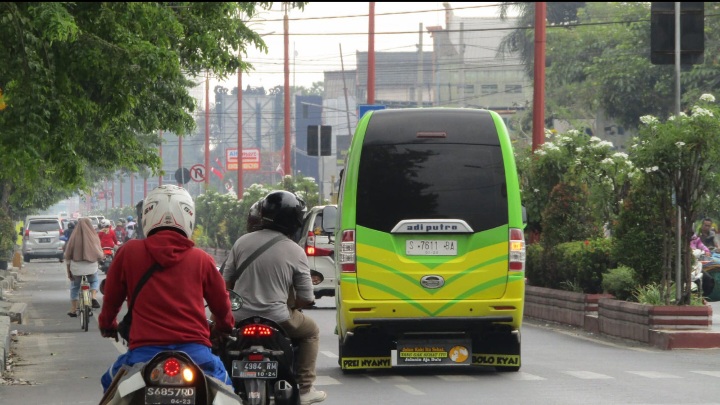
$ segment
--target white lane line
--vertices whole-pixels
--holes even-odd
[[[403,384],[396,384],[395,386],[405,392],[411,395],[415,395],[417,396],[422,395],[426,395],[425,393],[409,385]]]
[[[375,383],[398,382],[409,382],[409,381],[406,377],[400,376],[383,376],[380,378],[371,375],[367,375],[365,376]]]
[[[312,384],[315,386],[334,385],[338,385],[342,384],[341,382],[336,379],[329,376],[317,376],[315,382]]]
[[[501,376],[507,379],[518,381],[534,381],[547,380],[544,378],[533,374],[522,372],[517,372],[513,373],[500,373]]]
[[[581,379],[613,379],[614,377],[602,374],[586,371],[565,371],[563,372],[567,374]]]
[[[338,355],[330,351],[321,351],[319,352],[326,356],[330,358],[338,358]]]
[[[693,373],[710,376],[720,378],[720,371],[690,371]]]
[[[436,377],[448,382],[459,382],[478,381],[474,377],[466,375],[436,375]]]
[[[648,378],[657,379],[680,378],[682,378],[679,376],[660,372],[650,371],[626,371],[629,373],[637,375]]]

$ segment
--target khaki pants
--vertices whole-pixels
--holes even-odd
[[[319,328],[314,320],[297,310],[291,310],[290,319],[281,323],[280,326],[288,333],[289,337],[297,342],[299,347],[295,359],[297,371],[297,380],[302,394],[311,388],[316,378],[316,362],[319,349]]]

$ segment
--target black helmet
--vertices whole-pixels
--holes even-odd
[[[306,212],[306,206],[304,200],[291,192],[285,191],[272,191],[260,202],[261,222],[263,229],[272,229],[281,232],[287,236],[292,237],[302,224],[303,218]]]
[[[260,211],[260,207],[262,204],[263,199],[260,199],[251,206],[248,213],[247,222],[247,233],[249,233],[262,229],[262,219]]]
[[[68,228],[70,229],[74,229],[75,225],[75,222],[73,221],[69,221],[67,225]]]

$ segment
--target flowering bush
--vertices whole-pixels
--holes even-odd
[[[689,115],[685,113],[670,117],[664,122],[655,117],[645,116],[640,119],[642,125],[638,136],[631,148],[631,158],[655,188],[673,196],[675,203],[682,213],[682,220],[680,224],[682,245],[682,275],[681,286],[682,294],[677,303],[689,303],[690,295],[691,254],[689,244],[693,232],[692,223],[696,218],[705,194],[716,195],[720,187],[719,169],[716,164],[720,161],[720,143],[717,138],[720,133],[720,110],[715,102],[715,97],[709,94],[703,94],[697,105],[691,107]],[[674,245],[667,240],[672,237],[666,234],[663,245],[664,271],[661,284],[666,287],[672,279],[673,257],[667,250]],[[665,219],[666,224],[673,223],[673,217]],[[668,301],[670,296],[666,291],[665,297]]]

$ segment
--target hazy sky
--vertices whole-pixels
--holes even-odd
[[[289,14],[289,25],[290,85],[310,87],[313,82],[323,81],[323,72],[327,70],[341,70],[340,45],[341,43],[345,70],[355,69],[355,51],[368,51],[368,24],[369,2],[332,2],[318,3],[310,2],[303,11],[291,10]],[[432,51],[432,41],[427,31],[428,26],[445,26],[445,15],[442,2],[375,2],[375,52],[396,51],[414,52],[419,41],[419,24],[423,22],[423,50]],[[265,12],[250,24],[252,29],[262,34],[268,48],[267,54],[253,48],[249,50],[246,60],[254,65],[255,70],[243,75],[243,89],[249,85],[255,87],[263,86],[267,89],[284,84],[283,71],[284,46],[283,41],[283,15],[280,4],[276,2],[271,11]],[[450,2],[456,16],[471,17],[495,17],[499,14],[495,3],[468,2]],[[228,88],[234,88],[237,84],[237,77],[233,76],[221,84]],[[211,79],[211,90],[217,82]]]

